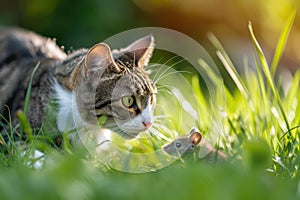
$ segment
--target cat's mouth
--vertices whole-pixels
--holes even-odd
[[[153,124],[152,120],[148,119],[141,119],[141,116],[139,116],[135,118],[128,121],[117,119],[115,118],[117,117],[109,117],[107,118],[105,123],[102,126],[109,129],[113,132],[126,139],[131,139],[135,138],[142,132],[146,131],[151,128],[152,122]]]

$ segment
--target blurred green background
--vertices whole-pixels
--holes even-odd
[[[221,0],[187,0],[183,1],[177,0],[85,0],[1,0],[0,15],[0,25],[8,25],[19,26],[33,30],[45,36],[56,38],[59,45],[64,46],[69,50],[90,46],[122,31],[137,27],[150,26],[156,26],[174,29],[186,34],[197,40],[209,50],[210,47],[206,36],[207,32],[213,32],[222,42],[238,65],[242,62],[242,55],[249,54],[251,46],[249,41],[248,22],[251,20],[257,35],[267,55],[272,55],[281,28],[287,17],[293,9],[300,7],[300,1],[296,0],[254,0],[250,1],[246,0],[229,0],[225,1]],[[293,71],[299,66],[300,60],[300,52],[298,49],[300,45],[300,18],[298,14],[288,42],[286,51],[281,65]]]
[[[270,150],[281,150],[281,143],[277,139],[273,145],[273,140],[283,134],[280,127],[283,123],[282,119],[273,113],[278,106],[271,93],[264,94],[260,96],[258,90],[265,87],[263,81],[258,84],[258,78],[249,73],[245,82],[250,92],[249,95],[256,106],[254,111],[246,98],[242,97],[239,93],[228,94],[228,115],[226,119],[231,126],[227,125],[230,138],[226,136],[228,147],[233,148],[232,154],[245,155],[233,164],[216,165],[215,168],[197,163],[180,163],[153,173],[129,175],[111,170],[106,171],[93,167],[96,163],[92,163],[91,159],[82,159],[87,152],[76,152],[68,154],[68,150],[61,154],[54,151],[47,157],[45,167],[40,170],[31,169],[26,158],[13,151],[12,155],[19,155],[19,157],[11,157],[1,154],[0,187],[0,199],[141,199],[250,199],[299,199],[299,139],[294,143],[293,154],[289,150],[290,146],[282,146],[282,152],[269,152],[264,143],[248,143],[249,138],[256,137],[263,138],[270,143]],[[186,34],[199,41],[213,55],[214,50],[207,38],[207,33],[212,32],[219,38],[237,67],[242,67],[243,54],[252,56],[252,46],[247,25],[251,20],[257,37],[268,59],[271,60],[281,29],[287,18],[295,8],[299,11],[300,5],[300,0],[183,0],[74,0],[0,0],[0,26],[17,26],[32,30],[50,38],[56,38],[58,45],[65,46],[66,51],[84,47],[89,47],[118,33],[132,28],[148,26],[156,26],[174,29]],[[300,56],[300,17],[298,13],[290,35],[281,65],[293,71],[299,70]],[[283,104],[290,116],[297,116],[291,123],[293,127],[299,124],[299,86],[300,74],[298,71],[289,96],[283,99]],[[273,158],[274,167],[266,169],[266,165],[270,165],[270,153],[278,156]],[[294,132],[297,137],[299,132]],[[264,95],[268,98],[264,100]]]

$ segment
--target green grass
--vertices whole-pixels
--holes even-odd
[[[68,144],[59,149],[44,142],[50,139],[42,135],[29,137],[27,148],[29,152],[24,156],[20,156],[23,149],[11,136],[10,143],[5,144],[6,153],[0,154],[0,189],[1,199],[140,199],[270,199],[300,199],[299,184],[300,147],[299,143],[300,123],[300,71],[298,70],[288,82],[279,74],[275,79],[275,73],[284,49],[293,21],[295,13],[290,16],[279,37],[271,67],[267,61],[252,28],[249,23],[250,36],[253,42],[254,54],[252,58],[245,59],[244,72],[240,75],[219,41],[210,33],[209,38],[216,49],[217,55],[236,86],[235,90],[231,91],[225,86],[221,77],[206,64],[203,59],[199,58],[199,66],[207,75],[211,82],[211,86],[215,88],[211,97],[215,98],[212,102],[208,99],[200,82],[198,76],[189,76],[191,88],[186,89],[193,92],[192,97],[183,100],[187,100],[197,112],[200,120],[196,122],[185,117],[182,105],[176,101],[160,94],[160,106],[167,106],[171,101],[174,111],[165,124],[171,133],[165,133],[165,137],[171,137],[173,132],[178,132],[196,126],[208,137],[215,123],[220,124],[216,146],[226,152],[230,158],[228,163],[217,164],[213,166],[198,161],[198,157],[191,159],[186,157],[161,170],[155,172],[140,174],[130,174],[103,167],[96,167],[95,162],[85,150],[80,148],[70,149]],[[153,150],[155,145],[160,146],[164,140],[155,139],[149,140],[131,141],[135,151],[145,152]],[[32,168],[35,161],[30,158],[30,152],[36,148],[46,152],[45,163],[42,169],[37,170]],[[21,112],[19,119],[21,130],[28,132],[30,126]],[[17,132],[8,119],[6,122],[10,125],[10,134]],[[248,62],[255,63],[250,68]]]

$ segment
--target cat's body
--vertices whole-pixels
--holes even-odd
[[[63,131],[76,128],[75,125],[96,124],[98,118],[102,116],[108,117],[103,127],[110,128],[126,138],[136,137],[138,133],[147,129],[151,125],[155,98],[155,87],[144,68],[147,64],[152,53],[154,44],[152,36],[148,36],[136,41],[124,49],[111,51],[107,45],[102,43],[97,44],[90,49],[81,49],[68,55],[51,40],[40,36],[31,32],[13,28],[0,28],[0,114],[8,119],[10,113],[14,125],[18,123],[15,115],[17,110],[23,109],[26,92],[31,74],[39,62],[39,66],[33,78],[31,95],[27,118],[33,128],[39,128],[44,122],[49,101],[53,99],[57,102],[56,123],[58,130]]]
[[[9,111],[15,124],[17,123],[15,114],[18,109],[23,109],[26,91],[28,86],[29,80],[35,66],[40,62],[40,65],[33,80],[30,105],[28,112],[28,118],[33,127],[40,127],[45,114],[45,104],[47,104],[49,96],[53,91],[50,81],[50,77],[52,76],[57,64],[67,57],[67,56],[61,49],[57,47],[54,41],[38,36],[33,33],[14,28],[10,29],[2,28],[0,31],[0,50],[1,48],[0,63],[0,112],[7,120]]]

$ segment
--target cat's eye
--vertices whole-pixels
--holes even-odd
[[[126,96],[122,97],[122,103],[125,107],[129,108],[129,107],[133,106],[134,102],[134,97],[130,96]]]

